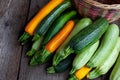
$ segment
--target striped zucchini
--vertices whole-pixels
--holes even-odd
[[[93,55],[89,62],[88,61],[87,66],[91,68],[96,67],[103,63],[106,59],[107,58],[109,57],[111,52],[114,48],[117,41],[117,39],[119,35],[119,29],[117,25],[115,24],[111,24],[103,37],[102,42],[101,40],[101,44],[99,48],[96,52],[95,55]]]
[[[108,58],[106,58],[106,59],[103,63],[99,64],[101,65],[97,67],[87,75],[87,78],[92,79],[96,78],[102,75],[107,73],[113,65],[117,59],[118,55],[119,55],[120,47],[120,36],[117,40],[117,42],[112,52],[110,52],[110,54]],[[116,80],[118,79],[113,79]]]
[[[98,47],[99,45],[99,41],[98,41],[91,46],[85,50],[84,50],[80,52],[78,53],[80,54],[77,54],[73,61],[72,70],[71,69],[70,74],[72,74],[77,70],[84,66],[89,60],[92,56]]]
[[[100,39],[103,34],[107,29],[108,25],[108,21],[104,18],[100,18],[98,19],[92,24],[88,27],[85,28],[72,38],[69,44],[69,47],[76,51],[79,51],[83,49],[88,46],[90,46],[96,42],[96,41]]]
[[[64,42],[57,50],[55,56],[54,54],[53,63],[54,66],[58,64],[60,61],[64,59],[63,51],[68,44],[72,37],[78,33],[78,32],[92,23],[92,20],[89,18],[84,18],[80,20],[79,20],[75,26],[75,28],[73,30]],[[63,59],[61,58],[58,57],[63,57]]]

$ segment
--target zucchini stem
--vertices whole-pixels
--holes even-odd
[[[59,53],[55,54],[54,58],[53,59],[53,65],[55,66],[61,61],[67,57],[72,53],[75,51],[71,48],[70,47],[69,45],[65,50],[66,51],[62,51]]]
[[[40,35],[38,34],[34,34],[34,36],[32,40],[33,41],[37,41],[40,37]]]
[[[24,32],[22,36],[17,40],[23,45],[27,42],[30,37],[30,35],[26,32]]]
[[[53,66],[48,68],[47,69],[47,73],[55,73],[54,67]]]
[[[33,56],[35,54],[36,50],[34,48],[30,48],[32,49],[25,54],[28,56]]]
[[[40,64],[42,64],[41,59],[41,53],[40,55],[41,51],[41,49],[39,52],[38,50],[32,58],[30,62],[30,66],[34,66]]]
[[[36,41],[34,42],[30,51],[28,51],[26,55],[29,56],[33,56],[34,55],[36,51],[40,49],[41,43],[43,39],[43,37],[41,37]]]
[[[41,54],[42,58],[41,56],[41,62],[44,62],[42,63],[46,62],[51,53],[46,49],[43,49],[42,53]]]
[[[74,74],[74,73],[76,70],[77,69],[73,67],[70,72],[70,74]]]

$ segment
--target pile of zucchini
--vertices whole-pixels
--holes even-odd
[[[52,61],[52,62],[51,66],[46,69],[48,74],[49,73],[58,73],[63,72],[69,68],[70,70],[71,68],[69,75],[70,73],[68,80],[80,80],[84,78],[85,76],[89,79],[94,79],[99,77],[102,75],[106,74],[113,66],[115,63],[115,66],[110,76],[110,80],[120,80],[120,65],[119,60],[120,62],[120,57],[118,58],[120,50],[120,44],[119,29],[118,25],[114,24],[110,24],[105,18],[100,17],[94,21],[89,18],[84,18],[79,16],[77,12],[73,7],[71,0],[50,0],[33,18],[27,25],[25,28],[25,31],[18,41],[23,45],[27,42],[32,38],[32,40],[31,40],[33,43],[30,50],[25,54],[31,58],[29,65],[30,63],[30,66],[34,66],[45,63],[45,62]]]

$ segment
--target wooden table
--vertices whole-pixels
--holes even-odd
[[[32,16],[35,15],[38,10],[50,0],[0,0],[0,80],[66,80],[68,76],[68,71],[64,72],[65,73],[55,74],[46,74],[45,69],[45,68],[47,65],[48,64],[41,65],[34,67],[32,67],[28,66],[28,64],[29,58],[24,54],[31,48],[28,46],[32,46],[30,44],[24,45],[26,46],[22,46],[17,42],[18,38],[23,31],[25,26]],[[100,78],[94,80],[108,80],[110,71],[108,74],[100,77]],[[117,22],[116,22],[117,24],[119,23]],[[88,79],[83,79],[86,80]]]

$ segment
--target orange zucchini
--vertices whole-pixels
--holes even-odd
[[[68,80],[80,80],[84,78],[91,70],[93,68],[86,67],[88,66],[84,66],[78,70],[72,75],[70,77]]]
[[[69,21],[65,26],[53,39],[49,41],[47,45],[44,47],[51,53],[53,53],[63,42],[71,31],[73,27],[74,23],[73,21]]]

